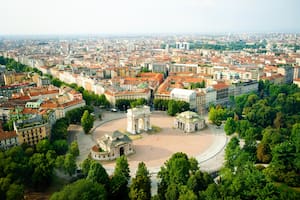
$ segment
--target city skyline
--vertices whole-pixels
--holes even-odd
[[[247,0],[243,1],[233,0],[184,0],[173,1],[169,0],[161,1],[156,0],[148,1],[128,0],[124,1],[116,0],[109,1],[83,0],[68,1],[48,0],[44,1],[30,0],[25,2],[18,0],[10,0],[2,3],[2,11],[0,14],[0,20],[2,27],[0,31],[0,35],[40,35],[97,34],[129,34],[174,33],[219,33],[230,32],[234,33],[251,32],[289,32],[296,33],[300,32],[300,26],[297,21],[300,17],[300,13],[296,11],[300,6],[300,1],[294,0],[280,1],[282,0],[266,0],[262,2],[258,0]]]

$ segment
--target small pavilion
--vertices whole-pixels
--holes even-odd
[[[205,121],[200,115],[194,112],[190,111],[186,111],[177,115],[174,121],[175,128],[177,128],[182,130],[185,132],[189,133],[198,131],[206,127]]]

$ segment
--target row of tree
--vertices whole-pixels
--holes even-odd
[[[122,111],[124,111],[130,108],[133,108],[139,106],[145,105],[147,104],[147,100],[144,98],[139,98],[137,99],[117,99],[115,104],[116,108]]]
[[[83,178],[71,184],[66,186],[59,192],[54,193],[51,198],[51,200],[86,199],[129,199],[129,196],[139,194],[138,196],[147,194],[149,200],[151,196],[150,189],[150,180],[149,173],[144,163],[139,163],[138,169],[136,173],[136,177],[132,181],[132,186],[136,185],[136,187],[131,189],[128,188],[128,184],[130,179],[130,174],[128,162],[126,157],[122,156],[117,159],[115,169],[113,175],[109,176],[106,171],[100,163],[89,159],[84,160],[82,164],[82,168]],[[135,184],[136,181],[139,184]]]
[[[191,83],[189,87],[189,89],[190,89],[205,88],[206,86],[206,84],[204,80],[201,82]]]
[[[99,162],[93,161],[87,158],[82,164],[83,178],[69,185],[67,185],[59,192],[53,194],[50,200],[75,199],[105,199],[160,200],[192,200],[205,199],[210,200],[233,199],[299,199],[299,193],[292,191],[283,191],[273,182],[267,177],[261,168],[255,166],[252,162],[247,149],[249,147],[240,147],[238,138],[234,137],[229,143],[226,149],[226,161],[225,166],[221,171],[216,184],[209,174],[200,170],[199,165],[196,159],[190,158],[184,153],[175,153],[161,168],[158,174],[158,190],[156,195],[151,196],[151,182],[149,172],[146,166],[143,162],[139,163],[135,176],[130,180],[129,167],[126,157],[123,156],[117,159],[114,173],[110,177]]]
[[[115,170],[112,176],[109,176],[103,166],[98,162],[87,159],[81,164],[84,178],[64,187],[61,191],[53,194],[50,200],[70,199],[74,199],[73,197],[80,199],[130,199],[134,200],[167,199],[187,199],[191,200],[200,198],[201,194],[200,191],[204,191],[213,181],[209,174],[201,172],[199,169],[197,161],[193,158],[188,158],[186,154],[182,153],[176,153],[171,157],[161,169],[158,175],[160,182],[158,186],[158,194],[152,197],[151,196],[151,183],[149,171],[143,162],[139,163],[135,176],[130,181],[129,166],[126,157],[122,156],[116,160]]]
[[[163,111],[167,110],[167,113],[172,116],[176,115],[178,113],[183,112],[189,110],[190,110],[190,104],[184,101],[168,100],[158,99],[154,99],[154,108],[157,110],[163,110]]]
[[[13,70],[17,72],[35,72],[40,74],[40,75],[42,74],[38,69],[27,66],[10,58],[5,58],[2,56],[0,56],[0,65],[5,65],[7,70]]]

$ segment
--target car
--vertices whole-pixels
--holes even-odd
[[[117,109],[113,108],[112,107],[111,112],[117,112]]]

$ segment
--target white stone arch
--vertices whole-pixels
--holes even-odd
[[[137,107],[132,109],[128,109],[127,112],[127,131],[133,134],[136,134],[141,132],[142,131],[147,131],[151,129],[150,118],[150,114],[151,114],[149,106],[140,106],[142,107]]]

